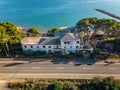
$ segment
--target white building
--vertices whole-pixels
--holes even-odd
[[[24,51],[27,50],[31,50],[35,51],[39,50],[42,51],[46,51],[47,53],[52,52],[60,51],[63,50],[67,50],[74,53],[76,50],[80,50],[84,47],[81,39],[77,36],[76,36],[72,33],[67,33],[61,37],[28,37],[24,38],[21,42],[22,47]]]
[[[51,38],[47,37],[27,37],[25,38],[21,41],[21,44],[24,51],[27,50],[31,50],[36,51],[40,50],[41,51],[52,52],[56,51],[60,49],[60,40],[59,42],[60,39],[56,37]]]
[[[67,33],[64,37],[61,38],[61,49],[70,51],[71,52],[75,52],[77,50],[81,50],[79,49],[83,48],[82,42],[80,38],[79,39],[77,35],[76,37],[75,35],[71,33]]]

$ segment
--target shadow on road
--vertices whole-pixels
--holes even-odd
[[[51,63],[56,64],[70,64],[68,63],[73,62],[73,59],[69,58],[53,58],[52,60],[51,58]]]
[[[3,66],[5,67],[9,67],[19,65],[20,65],[25,63],[17,62],[12,62],[14,63],[10,63]]]
[[[46,61],[50,61],[51,58],[14,58],[15,61],[30,61],[28,63],[41,62]]]
[[[106,64],[103,66],[107,66],[115,63],[115,62],[110,61],[112,62],[105,61]]]
[[[86,60],[78,58],[55,58],[51,60],[51,63],[56,64],[69,64],[71,61],[74,65],[74,66],[87,65],[92,65],[96,63],[96,61],[94,60],[86,59]]]
[[[45,59],[43,58],[14,58],[14,60],[21,61],[33,61]]]
[[[77,64],[78,63],[74,64],[74,66],[78,66],[83,65],[79,63]]]

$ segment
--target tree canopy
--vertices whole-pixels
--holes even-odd
[[[106,19],[102,18],[104,19],[99,19],[96,24],[96,28],[101,28],[101,30],[105,30],[106,34],[109,34],[107,35],[112,34],[117,34],[118,32],[119,30],[120,32],[120,23],[115,20],[111,19]]]
[[[84,18],[77,22],[79,23],[76,24],[79,29],[82,30],[88,30],[88,27],[92,27],[92,29],[97,22],[98,18],[94,17],[90,17],[92,18]]]
[[[24,33],[18,30],[16,26],[17,25],[12,24],[14,23],[6,22],[0,22],[0,44],[1,48],[0,46],[2,54],[4,52],[6,52],[6,56],[8,51],[9,52],[10,47],[8,46],[11,45],[20,43],[21,39],[24,37]]]
[[[2,43],[6,42],[10,44],[14,44],[19,43],[24,36],[24,33],[16,29],[18,28],[13,24],[9,22],[0,22],[0,40],[1,42],[0,43]]]
[[[90,17],[92,18],[85,18],[80,20],[76,25],[80,32],[81,31],[88,31],[89,29],[90,28],[94,30],[103,30],[106,34],[107,35],[111,35],[109,34],[113,35],[118,34],[116,33],[120,32],[120,23],[117,21],[113,19],[104,19],[106,18],[99,19],[95,17]]]
[[[61,29],[59,28],[54,28],[52,29],[47,31],[48,34],[54,35],[54,33],[59,31]]]
[[[38,28],[34,27],[31,28],[27,30],[27,35],[30,36],[39,36],[40,34],[40,30],[39,32]]]

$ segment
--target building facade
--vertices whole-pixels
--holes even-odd
[[[55,53],[53,52],[58,52],[62,50],[68,50],[70,52],[74,53],[78,50],[83,50],[81,49],[85,46],[84,45],[81,38],[80,38],[76,35],[72,33],[66,33],[66,34],[60,37],[28,37],[24,38],[21,42],[22,47],[24,51],[27,50],[40,51],[44,51],[48,53],[52,52]]]

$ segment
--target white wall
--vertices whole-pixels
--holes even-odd
[[[68,51],[75,52],[77,50],[78,50],[82,47],[84,46],[80,44],[80,39],[76,39],[78,40],[68,41],[70,42],[69,44],[65,44],[64,41],[63,42],[61,39],[61,49],[70,50]],[[79,41],[78,45],[77,42],[77,41]],[[69,42],[67,41],[65,41],[65,42]],[[79,46],[78,47],[78,48],[75,47]],[[66,47],[66,48],[65,49],[65,47]],[[72,47],[72,48],[71,49],[71,47]]]
[[[28,44],[30,45],[26,44],[28,45],[22,45],[23,50],[30,50],[28,49],[35,51],[39,50],[49,52],[51,49],[52,52],[56,51],[60,51],[61,49],[65,49],[70,51],[73,52],[77,51],[75,50],[79,50],[84,46],[80,44],[80,39],[76,39],[78,40],[68,41],[71,43],[67,44],[65,44],[61,39],[61,44],[59,45],[47,45],[46,44],[44,49],[43,47],[44,45],[38,45],[36,44],[32,45]],[[77,44],[77,41],[79,41],[79,44]],[[33,48],[30,47],[33,46]],[[78,46],[78,48],[75,47]],[[24,47],[27,46],[26,48]],[[51,48],[48,47],[50,46]],[[58,46],[58,48],[56,47]],[[66,42],[67,42],[67,41],[66,40]],[[38,47],[40,48],[37,48]],[[65,47],[66,47],[67,48],[65,48]],[[71,49],[71,47],[72,47],[72,48]]]
[[[35,51],[39,50],[49,52],[50,49],[53,53],[55,49],[53,49],[58,47],[56,46],[58,46],[59,50],[58,48],[57,51],[60,50],[61,46],[60,48],[60,45],[26,45],[22,45],[23,50],[31,50]],[[45,46],[45,48],[42,47]],[[30,47],[32,46],[33,48]],[[24,47],[26,46],[26,48]],[[39,47],[39,48],[38,49],[38,47]],[[50,47],[52,48],[49,48]]]

